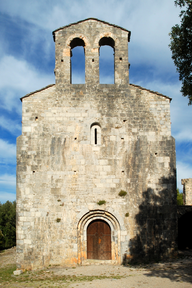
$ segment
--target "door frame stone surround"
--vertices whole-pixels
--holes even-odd
[[[110,261],[115,264],[121,264],[121,245],[120,243],[121,231],[119,222],[115,216],[109,212],[102,210],[92,210],[82,216],[78,223],[77,230],[77,237],[78,237],[77,241],[78,245],[78,264],[83,265],[83,261],[87,259],[87,228],[90,223],[95,220],[102,220],[106,222],[110,226],[111,230],[111,259],[113,260],[108,260],[106,261]]]

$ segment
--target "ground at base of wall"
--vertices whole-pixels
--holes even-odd
[[[179,258],[176,260],[171,262],[151,264],[146,265],[130,266],[126,267],[117,265],[79,266],[73,268],[69,268],[57,266],[47,268],[42,270],[26,271],[22,274],[18,276],[13,275],[16,266],[15,263],[15,248],[12,248],[0,253],[0,287],[47,287],[45,288],[54,287],[66,287],[73,288],[77,287],[102,288],[143,287],[149,288],[156,287],[167,288],[171,287],[178,288],[184,288],[192,287],[192,251],[179,252]]]

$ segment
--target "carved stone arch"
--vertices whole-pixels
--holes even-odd
[[[66,47],[67,45],[70,49],[70,45],[73,39],[78,38],[84,41],[85,45],[85,46],[84,48],[88,46],[90,46],[88,39],[83,35],[79,33],[75,33],[71,35],[70,35],[67,40],[66,43]]]
[[[78,242],[78,264],[83,264],[83,261],[87,259],[87,228],[90,223],[95,220],[102,220],[106,222],[110,227],[111,231],[111,255],[112,263],[115,263],[120,264],[121,262],[121,247],[120,243],[121,231],[120,224],[116,217],[111,213],[103,210],[92,210],[87,213],[79,220],[77,228]]]
[[[94,44],[95,42],[95,46],[98,46],[98,50],[100,46],[99,47],[99,43],[101,39],[107,37],[105,38],[109,38],[113,39],[113,40],[115,44],[116,47],[119,43],[118,39],[113,33],[109,32],[105,32],[100,34],[95,38]]]
[[[66,44],[64,48],[63,49],[63,53],[62,51],[63,56],[65,56],[70,57],[71,53],[71,47],[70,45],[72,40],[76,38],[78,38],[83,41],[84,41],[85,45],[84,48],[84,52],[87,46],[91,46],[90,45],[87,39],[84,35],[77,33],[70,35],[66,41]]]
[[[70,59],[71,51],[71,47],[70,45],[73,40],[73,39],[78,38],[84,42],[85,43],[84,50],[85,51],[87,46],[91,46],[90,45],[87,39],[84,35],[77,33],[70,35],[67,40],[66,43],[66,44],[63,50],[63,56],[68,56]],[[82,46],[81,44],[80,46]]]

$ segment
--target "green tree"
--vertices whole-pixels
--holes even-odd
[[[1,250],[3,246],[4,248],[4,236],[1,230],[0,231],[0,250]]]
[[[183,193],[181,193],[180,194],[179,189],[177,189],[177,205],[183,205]]]
[[[12,247],[16,245],[16,202],[14,201],[13,203],[9,201],[5,202],[7,203],[1,204],[0,202],[0,250]]]
[[[180,13],[181,22],[180,25],[177,24],[173,26],[170,34],[171,42],[169,46],[172,52],[172,58],[176,67],[176,68],[179,73],[179,79],[182,83],[181,91],[184,97],[188,96],[189,100],[188,106],[192,104],[192,0],[175,0],[175,5],[178,6],[182,9]]]

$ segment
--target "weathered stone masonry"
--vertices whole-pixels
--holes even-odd
[[[183,186],[183,204],[186,205],[192,205],[192,178],[187,178],[189,179],[181,179],[181,183]]]
[[[56,83],[22,97],[22,135],[17,138],[17,265],[21,268],[33,269],[54,264],[68,265],[83,264],[87,257],[87,227],[96,220],[106,223],[111,230],[111,263],[122,263],[123,259],[142,257],[149,259],[153,257],[167,256],[173,253],[175,248],[176,228],[175,150],[174,140],[171,136],[170,115],[170,98],[160,94],[129,83],[128,42],[130,38],[130,31],[96,19],[89,19],[60,28],[53,32],[56,53],[55,70]],[[101,45],[109,45],[115,49],[115,83],[109,85],[99,84],[99,49]],[[70,65],[71,49],[83,44],[85,53],[85,84],[71,84]],[[126,195],[122,197],[117,194],[122,190],[127,191]],[[96,203],[103,199],[107,202],[100,206]]]

